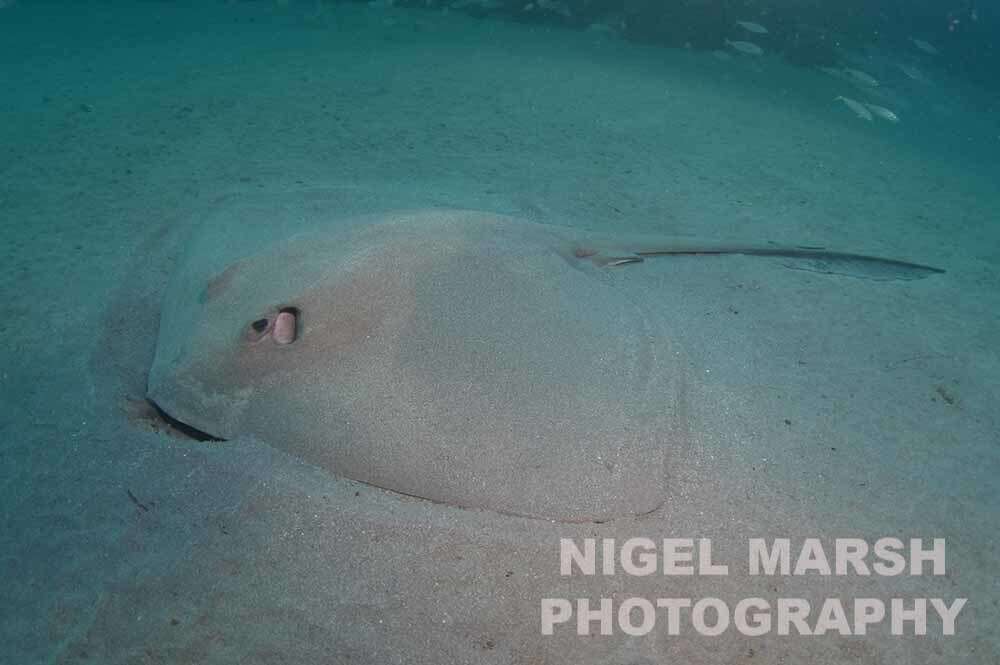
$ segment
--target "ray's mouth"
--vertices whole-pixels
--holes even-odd
[[[144,399],[127,399],[125,405],[126,414],[133,423],[138,423],[154,431],[178,438],[204,442],[220,442],[225,440],[198,429],[174,417],[149,396]]]

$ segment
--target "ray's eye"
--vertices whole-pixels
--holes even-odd
[[[246,327],[244,335],[245,340],[250,343],[255,343],[261,341],[270,334],[274,324],[270,318],[260,318],[253,321]]]
[[[255,344],[263,340],[268,339],[279,345],[287,345],[295,342],[300,332],[299,325],[299,309],[293,306],[286,306],[276,310],[267,310],[274,315],[256,319],[248,324],[244,333],[244,339],[251,344]]]

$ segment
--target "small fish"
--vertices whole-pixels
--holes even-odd
[[[880,82],[865,72],[849,68],[843,68],[842,71],[852,80],[867,86],[874,87],[878,87]]]
[[[910,39],[917,48],[926,53],[933,55],[935,55],[939,53],[938,49],[931,44],[924,40],[911,37]]]
[[[614,35],[616,32],[615,28],[605,23],[591,23],[587,28],[587,32],[598,34]]]
[[[858,117],[869,121],[873,121],[873,115],[865,105],[853,99],[848,98],[841,96],[837,96],[834,101],[843,101],[845,105],[853,111]]]
[[[907,77],[915,81],[922,82],[927,82],[928,80],[924,74],[918,69],[912,66],[900,64],[898,67]]]
[[[895,123],[901,122],[900,121],[899,117],[892,111],[884,107],[875,104],[865,103],[864,105],[875,115],[888,121]]]
[[[768,30],[763,26],[757,23],[748,21],[737,21],[736,24],[749,32],[759,34],[768,34]]]
[[[743,53],[756,56],[763,55],[764,51],[761,47],[753,43],[745,41],[733,41],[726,39],[725,43],[732,48]]]
[[[734,57],[729,53],[722,50],[714,50],[710,53],[717,59],[724,62],[731,61]]]

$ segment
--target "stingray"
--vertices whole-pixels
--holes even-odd
[[[670,462],[687,444],[680,402],[682,371],[664,313],[633,297],[610,274],[656,256],[734,254],[775,257],[795,267],[876,279],[915,279],[940,271],[920,264],[813,248],[695,243],[668,238],[602,236],[475,211],[433,209],[341,218],[314,195],[297,203],[242,203],[223,207],[199,227],[166,290],[154,363],[148,379],[148,398],[172,418],[218,439],[256,438],[340,476],[410,496],[456,506],[567,522],[602,521],[647,513],[661,506]]]

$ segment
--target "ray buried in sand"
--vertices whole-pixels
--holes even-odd
[[[379,197],[371,196],[371,214],[344,215],[367,205],[355,189],[334,187],[230,197],[206,212],[166,290],[146,396],[164,413],[203,435],[228,440],[250,435],[340,476],[431,502],[569,523],[598,522],[650,513],[664,503],[668,448],[661,442],[687,440],[682,410],[684,371],[658,288],[615,278],[611,271],[636,269],[647,262],[733,256],[757,257],[797,270],[891,283],[925,278],[943,271],[920,263],[815,247],[720,239],[710,241],[622,233],[597,234],[479,211],[435,208],[383,211]]]
[[[819,636],[830,634],[865,636],[870,632],[898,636],[927,636],[930,618],[933,633],[949,636],[955,634],[957,616],[968,601],[964,597],[948,602],[939,598],[892,599],[887,602],[877,598],[856,598],[852,599],[826,598],[817,609],[805,598],[780,598],[772,600],[756,597],[739,600],[733,606],[718,598],[659,598],[629,597],[622,600],[609,598],[591,599],[546,598],[541,600],[541,633],[548,636],[564,631],[582,636],[623,634],[631,636],[644,636],[655,632],[674,636],[693,633],[713,638],[732,631],[751,638],[772,634],[783,636]]]

